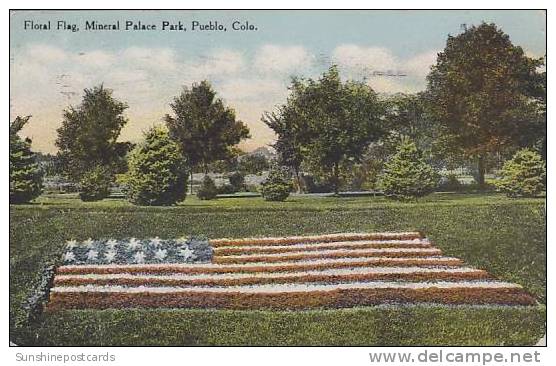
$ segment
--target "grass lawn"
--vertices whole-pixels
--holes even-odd
[[[259,198],[237,198],[202,201],[189,197],[180,206],[151,208],[135,207],[122,200],[82,203],[74,196],[42,196],[34,204],[10,206],[10,339],[20,345],[447,345],[490,345],[495,344],[518,345],[534,344],[543,335],[546,316],[546,232],[544,199],[510,199],[494,194],[435,194],[416,203],[397,203],[378,197],[337,198],[331,197],[294,197],[283,203],[268,203]],[[171,310],[144,310],[65,311],[43,315],[39,321],[27,325],[21,304],[35,283],[44,264],[59,260],[66,239],[146,237],[176,237],[184,235],[205,235],[211,238],[303,234],[317,234],[348,231],[401,231],[422,229],[446,255],[460,257],[472,266],[485,269],[500,279],[521,284],[539,299],[540,306],[518,308],[502,307],[387,306],[334,310],[290,311],[226,311],[177,309]]]

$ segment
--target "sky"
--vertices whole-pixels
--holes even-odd
[[[463,24],[476,25],[484,21],[496,24],[532,57],[543,57],[546,53],[546,17],[543,11],[506,10],[488,11],[374,11],[19,11],[10,13],[10,121],[18,115],[33,115],[21,134],[32,139],[34,151],[55,152],[56,129],[60,126],[64,109],[79,105],[85,89],[101,84],[112,90],[114,97],[130,105],[125,114],[129,121],[121,132],[120,140],[138,142],[149,127],[161,123],[164,115],[171,112],[170,104],[183,88],[201,80],[209,80],[222,99],[251,130],[251,138],[240,145],[246,151],[272,143],[275,135],[261,121],[261,115],[285,102],[292,76],[317,77],[332,64],[337,64],[344,79],[363,80],[379,93],[416,92],[426,88],[426,76],[437,55],[444,47],[448,36],[461,33]],[[120,30],[85,30],[86,21],[112,25],[120,20]],[[157,26],[157,30],[125,30],[125,21]],[[226,31],[191,29],[192,21],[200,25],[217,24],[225,27]],[[169,31],[160,29],[164,21],[174,24],[182,23],[186,30]],[[76,25],[80,30],[57,29],[58,21]],[[233,22],[240,25],[249,24],[254,30],[232,30]],[[50,22],[50,30],[37,30],[32,27]]]

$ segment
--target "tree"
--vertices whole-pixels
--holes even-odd
[[[244,123],[236,119],[234,110],[225,106],[222,100],[216,97],[216,93],[206,80],[199,83],[193,84],[191,88],[184,87],[183,92],[170,103],[175,116],[165,115],[165,121],[170,133],[170,137],[179,143],[184,156],[191,170],[191,171],[200,166],[204,172],[208,173],[209,164],[216,161],[229,159],[234,153],[233,147],[238,144],[241,140],[249,137],[249,129]]]
[[[261,185],[261,193],[263,197],[266,201],[282,201],[286,200],[290,193],[291,188],[291,184],[286,171],[280,167],[272,167],[267,178]]]
[[[510,197],[524,196],[525,197],[533,197],[538,195],[545,189],[546,171],[546,165],[541,156],[537,153],[529,149],[522,149],[516,153],[511,160],[506,161],[501,172],[501,179],[496,182],[497,187],[506,193]]]
[[[482,23],[478,26],[472,26],[456,37],[449,36],[444,50],[439,54],[436,62],[427,78],[428,82],[427,91],[433,115],[451,137],[452,142],[463,149],[467,156],[477,159],[478,179],[479,186],[484,186],[486,169],[485,162],[487,155],[512,145],[527,145],[539,139],[539,134],[543,134],[542,106],[538,98],[543,89],[539,87],[543,76],[536,71],[543,63],[542,59],[535,59],[527,57],[521,47],[513,45],[509,37],[493,24]]]
[[[112,170],[112,166],[119,157],[118,152],[122,150],[116,141],[127,120],[122,113],[128,108],[126,104],[113,98],[111,90],[101,85],[90,89],[85,89],[82,103],[75,108],[71,106],[63,113],[62,126],[57,129],[58,136],[55,144],[59,149],[59,155],[65,173],[75,181],[79,181],[83,175],[98,166],[102,166]]]
[[[385,168],[379,178],[379,188],[389,197],[401,200],[407,200],[424,196],[432,192],[436,186],[438,181],[438,176],[430,165],[425,162],[420,152],[414,142],[407,138],[403,138],[397,150],[397,151],[386,164]]]
[[[332,66],[320,79],[294,79],[290,88],[291,94],[286,105],[274,115],[266,115],[267,124],[278,134],[278,140],[275,147],[281,156],[282,162],[290,166],[301,166],[301,161],[307,159],[311,160],[311,166],[318,167],[318,173],[328,176],[333,185],[335,194],[339,192],[341,164],[349,165],[359,161],[365,148],[373,141],[377,140],[384,134],[382,117],[384,113],[384,105],[379,100],[376,93],[364,83],[352,81],[342,82],[336,66]]]
[[[272,129],[276,135],[277,139],[273,146],[276,151],[278,156],[277,163],[281,166],[289,167],[293,172],[296,182],[298,193],[301,193],[302,189],[300,170],[304,157],[304,152],[303,148],[304,144],[307,140],[307,130],[303,120],[297,117],[294,109],[297,96],[296,92],[304,87],[295,78],[290,89],[292,93],[288,99],[287,104],[279,108],[278,112],[263,113],[262,122]]]
[[[218,193],[218,190],[213,180],[207,175],[205,175],[202,182],[200,187],[197,193],[197,197],[202,200],[210,200],[215,199]]]
[[[10,194],[9,199],[10,203],[23,203],[28,202],[39,196],[42,190],[42,182],[43,174],[36,160],[36,155],[30,150],[31,142],[30,138],[22,139],[18,134],[24,126],[29,120],[31,116],[22,117],[17,116],[14,121],[10,124],[9,131],[9,156],[10,178]]]
[[[84,173],[80,181],[80,187],[79,196],[82,201],[99,201],[109,196],[112,179],[112,173],[105,167],[99,165]]]
[[[260,174],[264,171],[269,169],[270,164],[268,160],[264,155],[260,154],[246,154],[238,157],[238,170],[245,174]]]
[[[245,175],[241,172],[234,172],[228,176],[229,183],[235,193],[236,192],[244,191],[246,187],[245,184]]]
[[[427,115],[427,107],[423,93],[412,94],[398,93],[390,96],[385,100],[386,108],[386,118],[389,129],[396,132],[399,136],[406,136],[418,143],[430,143],[432,131],[434,124]]]
[[[130,169],[125,177],[129,200],[133,203],[139,205],[171,205],[184,200],[186,195],[187,179],[188,174],[181,154],[179,145],[170,138],[167,129],[160,127],[153,127],[145,134],[144,141],[131,152],[128,164]]]

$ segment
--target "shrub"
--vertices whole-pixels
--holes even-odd
[[[23,300],[22,307],[25,313],[25,319],[21,319],[22,324],[30,323],[36,321],[44,310],[44,306],[47,302],[49,298],[50,289],[52,289],[56,266],[52,264],[47,264],[40,273],[40,277],[38,283],[33,288],[28,297]]]
[[[403,139],[398,147],[396,152],[389,160],[386,164],[385,168],[379,177],[379,188],[383,191],[386,196],[401,200],[408,200],[424,196],[431,193],[436,187],[438,176],[430,165],[427,164],[422,157],[421,153],[413,142],[408,139]]]
[[[292,186],[290,181],[287,176],[285,169],[275,168],[270,170],[268,178],[261,184],[261,193],[266,201],[282,201],[286,200],[290,193]]]
[[[302,175],[301,178],[302,184],[300,185],[305,188],[308,193],[326,193],[333,192],[334,188],[332,184],[325,180],[317,180],[314,176],[310,175]]]
[[[179,145],[170,139],[167,130],[161,127],[154,127],[145,134],[145,140],[132,151],[128,162],[129,168],[125,181],[128,198],[133,204],[150,206],[165,205],[172,205],[185,199],[188,176],[180,150]]]
[[[224,185],[217,187],[217,194],[232,194],[236,192],[234,188],[231,184],[224,184]]]
[[[80,187],[79,196],[82,201],[97,201],[108,197],[111,184],[113,179],[112,175],[107,168],[100,166],[96,166],[84,174],[80,181]]]
[[[510,197],[516,197],[520,196],[527,197],[533,197],[538,195],[545,189],[546,169],[546,165],[539,154],[529,149],[522,149],[515,154],[512,159],[507,161],[504,165],[501,171],[501,179],[495,185]]]
[[[218,191],[214,182],[208,175],[205,175],[202,182],[201,186],[197,193],[197,197],[202,200],[211,200],[216,198]]]
[[[242,173],[238,172],[234,172],[228,177],[231,187],[232,185],[233,192],[237,192],[244,191],[245,189],[245,177]]]
[[[461,183],[455,174],[449,174],[441,178],[440,183],[437,190],[443,192],[451,192],[458,191],[462,190],[462,185]]]
[[[10,194],[9,199],[10,203],[23,203],[28,202],[39,196],[42,190],[42,179],[43,175],[36,160],[36,156],[30,149],[31,141],[28,139],[23,140],[17,134],[29,119],[29,117],[18,117],[10,124],[9,156]]]

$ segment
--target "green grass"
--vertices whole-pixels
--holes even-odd
[[[376,345],[386,346],[407,345],[518,345],[534,343],[543,336],[544,307],[532,307],[521,309],[506,307],[489,308],[426,306],[399,306],[395,307],[370,307],[349,309],[305,311],[234,311],[172,310],[146,310],[64,311],[49,317],[37,333],[39,342],[45,345],[78,345],[93,346],[124,345],[128,346],[145,345],[276,345],[282,346],[305,345],[335,345],[339,346]],[[537,326],[523,329],[524,324],[532,324]]]
[[[94,203],[82,203],[72,195],[42,196],[33,205],[10,206],[10,330],[12,342],[23,344],[68,345],[72,344],[105,345],[145,345],[149,344],[196,345],[220,344],[317,345],[476,344],[533,344],[544,333],[545,306],[521,308],[372,307],[353,309],[298,312],[274,312],[191,310],[153,310],[67,311],[45,315],[37,324],[25,324],[21,303],[32,288],[44,263],[56,260],[61,255],[65,240],[72,238],[174,237],[184,235],[205,235],[212,238],[269,235],[314,234],[347,231],[379,231],[422,230],[448,255],[462,258],[470,265],[485,269],[501,279],[521,284],[544,304],[546,287],[546,244],[545,201],[541,199],[509,199],[500,195],[436,194],[415,203],[396,203],[381,197],[327,198],[294,197],[285,202],[268,203],[259,198],[200,201],[190,197],[180,206],[155,208],[135,207],[122,200],[106,200]]]

